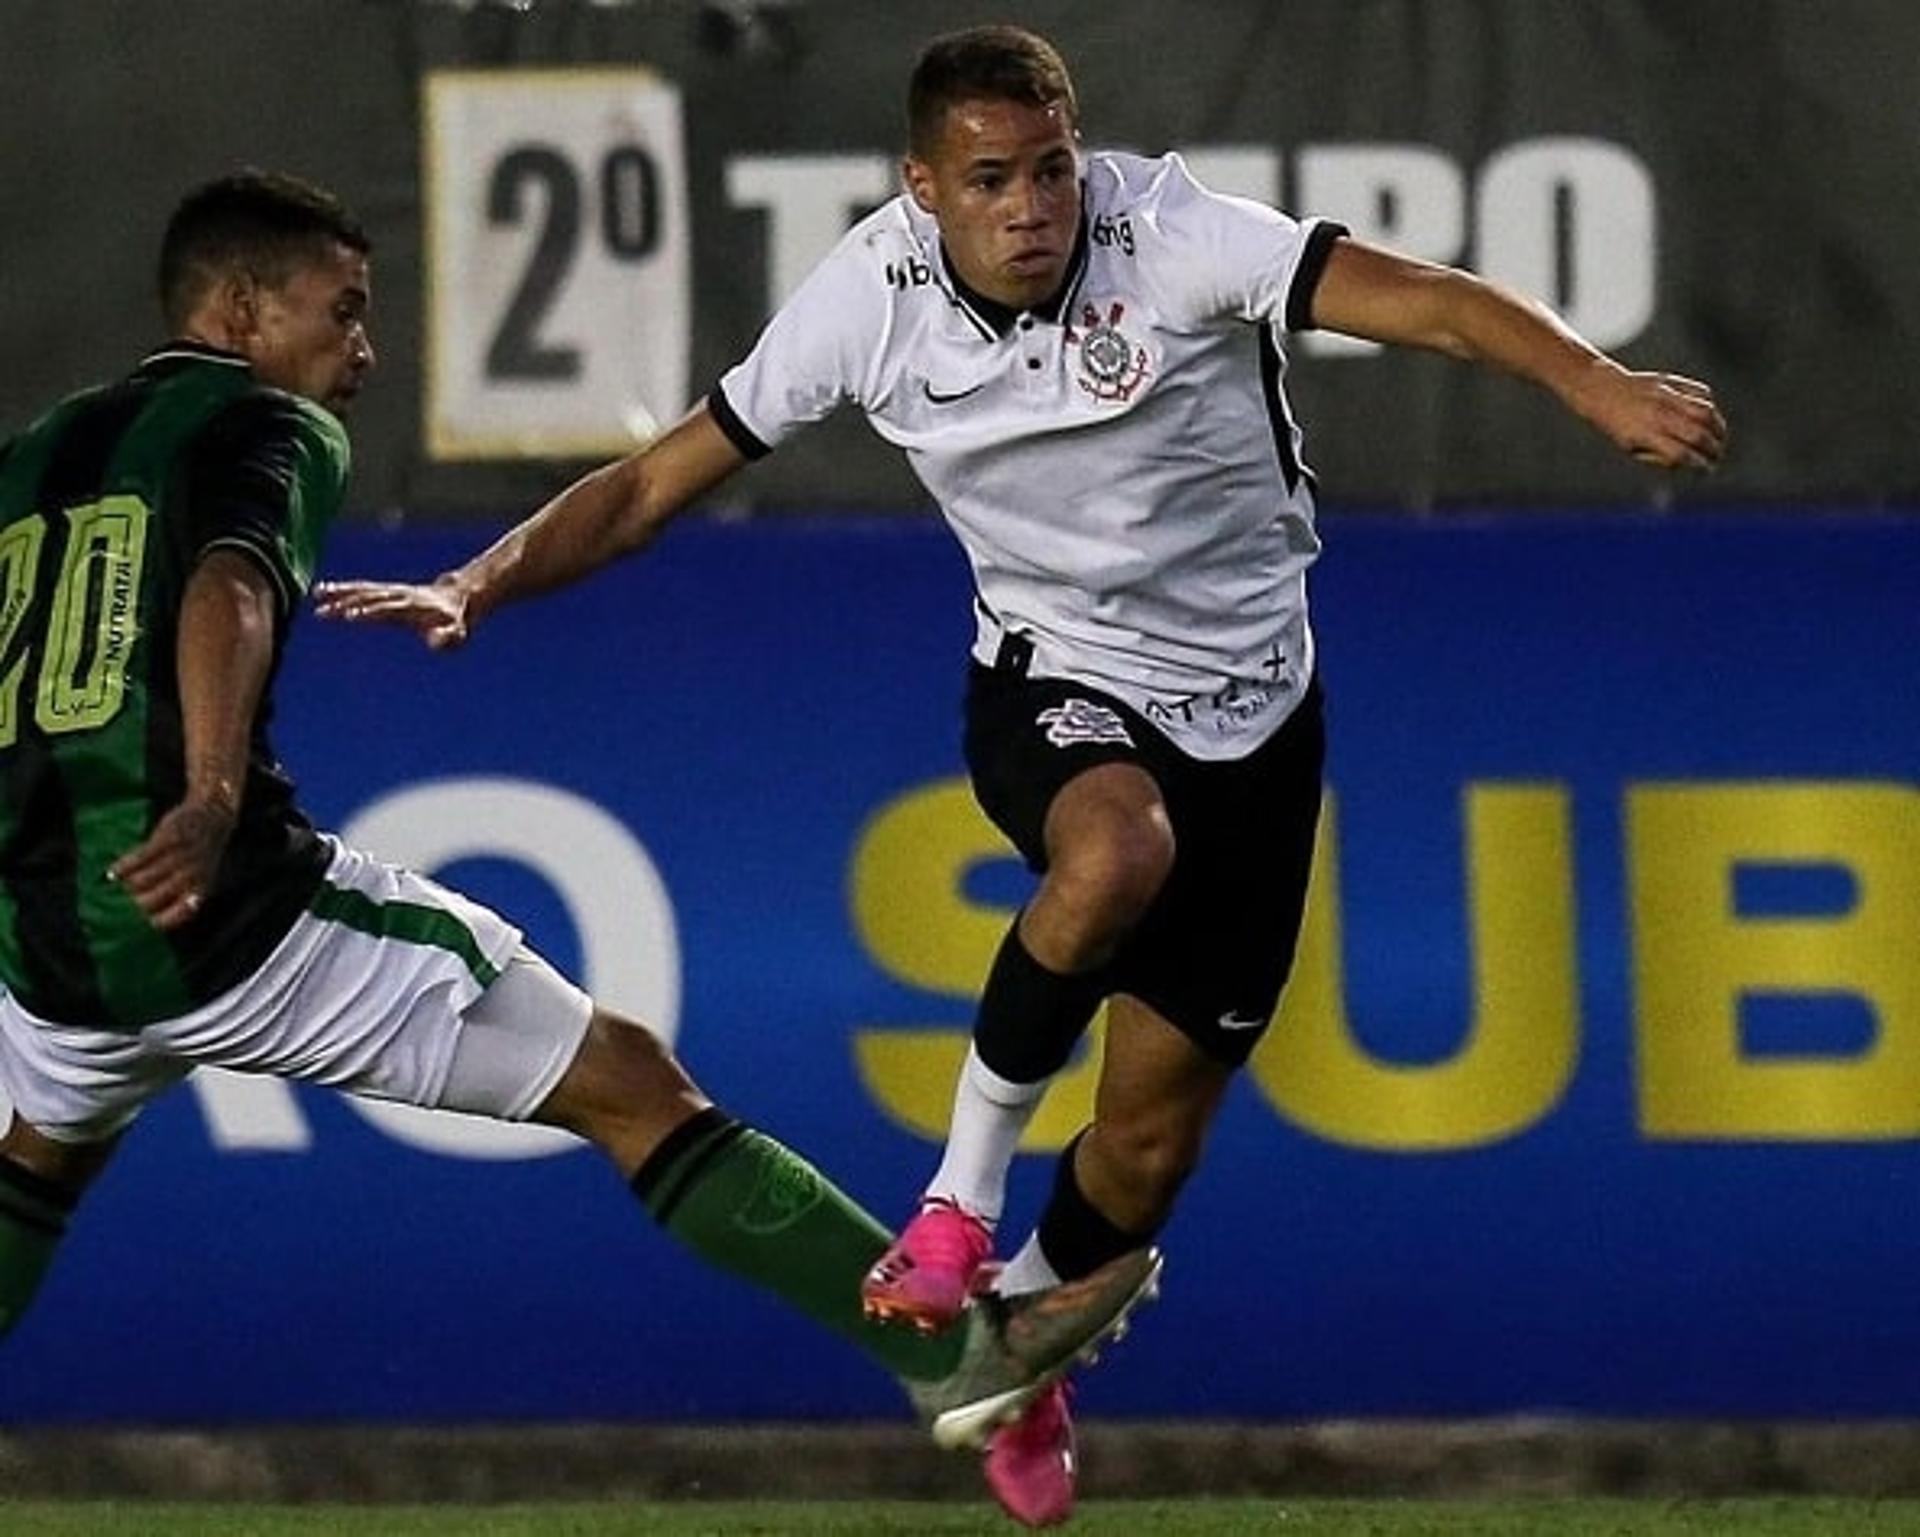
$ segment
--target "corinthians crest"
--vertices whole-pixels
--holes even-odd
[[[1069,324],[1066,340],[1079,346],[1079,363],[1076,379],[1080,386],[1099,401],[1127,402],[1150,372],[1150,358],[1146,348],[1133,340],[1121,329],[1126,307],[1119,301],[1111,302],[1104,317],[1093,303],[1082,304],[1078,329]]]

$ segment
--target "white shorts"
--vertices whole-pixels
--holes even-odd
[[[587,997],[523,944],[520,931],[489,910],[424,877],[332,841],[333,853],[321,888],[268,960],[249,977],[209,1004],[129,1033],[40,1020],[0,992],[0,1087],[22,1119],[49,1138],[76,1143],[110,1138],[130,1124],[145,1103],[201,1065],[315,1083],[370,1097],[514,1119],[530,1116],[557,1084],[579,1048],[593,1008]]]

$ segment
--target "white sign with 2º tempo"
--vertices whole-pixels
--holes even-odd
[[[680,92],[668,81],[644,68],[433,72],[425,82],[422,147],[425,189],[426,349],[424,424],[427,452],[433,459],[582,458],[615,454],[648,437],[685,406],[690,346],[689,238]]]

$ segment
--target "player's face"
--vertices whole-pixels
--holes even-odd
[[[908,189],[921,208],[936,216],[948,257],[963,280],[978,293],[1014,308],[1027,308],[1045,301],[1060,287],[1073,250],[1080,217],[1077,135],[1065,104],[1040,107],[1014,101],[985,99],[958,103],[948,110],[939,138],[925,159],[910,155],[904,167]]]
[[[295,267],[282,283],[254,287],[251,323],[240,346],[261,381],[317,402],[339,414],[352,403],[375,359],[367,327],[370,293],[369,265],[364,254],[333,242],[324,257]]]

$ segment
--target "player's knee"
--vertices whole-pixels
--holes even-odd
[[[683,1118],[692,1106],[704,1105],[705,1099],[673,1054],[659,1038],[636,1022],[597,1008],[572,1063],[536,1118],[565,1127],[601,1147],[623,1165],[633,1161],[635,1149],[651,1145],[663,1126]]]
[[[1129,821],[1114,853],[1111,880],[1117,899],[1130,913],[1130,921],[1136,921],[1157,896],[1171,874],[1177,852],[1173,828],[1163,808],[1157,807]]]
[[[1091,943],[1112,938],[1136,926],[1164,885],[1174,864],[1175,847],[1173,831],[1163,812],[1157,815],[1144,813],[1113,819],[1062,848],[1048,876],[1064,908],[1078,917],[1080,929]]]

